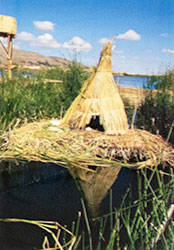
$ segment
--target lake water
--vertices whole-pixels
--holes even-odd
[[[147,81],[147,77],[142,77],[126,76],[114,76],[114,78],[116,82],[117,83],[121,86],[124,87],[139,88],[143,88],[144,83],[148,82]]]
[[[143,88],[143,84],[147,82],[147,77],[140,77],[136,76],[138,77],[132,76],[114,76],[114,78],[115,82],[119,84],[120,86],[124,87],[139,88]],[[26,73],[26,76],[31,76],[31,73]],[[1,77],[1,73],[0,71],[0,75]]]
[[[48,168],[57,168],[55,176],[51,176],[46,180],[42,180],[37,174],[37,182],[29,185],[24,185],[4,192],[0,192],[0,218],[14,218],[47,221],[54,221],[59,222],[62,226],[67,225],[67,229],[71,230],[72,222],[77,220],[79,210],[82,214],[79,232],[81,235],[83,231],[87,236],[88,234],[85,223],[81,200],[82,195],[77,187],[76,183],[69,173],[67,169],[61,167],[54,164],[49,165],[42,163],[43,171],[46,170],[44,174],[48,173]],[[8,223],[0,222],[0,250],[32,250],[41,249],[43,240],[45,235],[50,235],[36,226],[22,223]],[[131,191],[131,195],[127,197],[130,204],[135,204],[134,202],[138,197],[138,186],[137,179],[138,175],[137,171],[126,168],[122,168],[117,179],[112,186],[112,199],[113,211],[120,207],[122,201],[129,188]],[[99,214],[101,215],[108,214],[110,210],[110,194],[108,189],[108,192],[101,204]],[[98,242],[98,232],[99,224],[91,221],[90,213],[88,211],[88,216],[93,237],[94,243]],[[109,227],[110,223],[108,218],[104,235],[105,241],[103,241],[100,250],[105,250],[105,247],[109,239],[109,234],[110,232]],[[121,237],[121,241],[124,246],[127,242],[127,237],[123,230]],[[88,247],[88,236],[84,244]],[[36,166],[41,163],[36,163],[32,167]],[[81,245],[76,249],[81,250]],[[151,181],[152,189],[153,187],[152,182]],[[157,249],[162,249],[161,247]]]
[[[78,211],[82,211],[81,200],[80,202],[81,195],[76,185],[74,180],[69,174],[67,169],[57,166],[60,171],[55,177],[52,177],[47,180],[42,180],[37,183],[21,187],[0,193],[0,218],[23,218],[33,220],[56,221],[63,225],[67,225],[69,230],[71,230],[72,221],[77,221]],[[35,226],[19,223],[4,223],[0,222],[0,250],[32,250],[41,248],[44,236],[46,233]],[[136,171],[124,168],[120,171],[119,177],[112,187],[113,193],[113,207],[119,207],[121,201],[127,189],[131,184],[135,186],[136,180]],[[101,214],[107,214],[109,211],[109,192],[101,204],[100,211]],[[82,218],[80,230],[86,231],[86,226],[84,222],[83,211],[82,214]],[[43,169],[45,167],[43,163]],[[55,167],[54,165],[49,167]]]

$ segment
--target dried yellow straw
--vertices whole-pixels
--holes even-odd
[[[6,133],[1,137],[0,158],[5,161],[17,161],[22,160],[33,161],[52,162],[67,167],[74,166],[86,169],[89,171],[88,166],[115,167],[125,166],[132,168],[139,168],[149,166],[155,166],[162,162],[172,166],[174,165],[174,149],[159,136],[150,133],[142,130],[128,130],[125,135],[119,135],[111,136],[95,130],[87,131],[71,130],[55,126],[53,131],[50,121],[43,121],[41,122],[35,122],[24,125],[20,128],[16,128],[10,132]]]

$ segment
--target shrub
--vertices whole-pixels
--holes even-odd
[[[60,117],[62,111],[62,107],[66,110],[74,99],[77,96],[82,85],[87,76],[85,71],[78,63],[74,63],[70,65],[67,71],[63,71],[63,70],[59,68],[55,68],[43,71],[32,75],[28,78],[21,74],[16,74],[12,80],[8,80],[4,76],[0,85],[0,118],[1,116],[0,122],[1,124],[0,129],[6,128],[13,120],[18,118],[22,121],[26,119],[30,121],[34,119],[39,120],[37,119],[56,117]],[[62,83],[52,82],[47,82],[43,79],[51,79],[62,80]]]
[[[66,71],[63,83],[61,95],[61,99],[65,109],[66,110],[68,109],[72,102],[79,93],[80,90],[84,81],[88,78],[88,74],[81,65],[75,62],[73,62],[70,66],[69,64],[69,69]]]
[[[151,90],[147,96],[146,95],[145,101],[141,106],[138,111],[137,119],[137,123],[136,123],[138,127],[143,127],[147,130],[150,130],[151,132],[158,133],[164,137],[166,139],[173,123],[174,119],[174,94],[173,90],[174,86],[174,71],[168,71],[165,75],[161,76],[154,76],[150,81],[146,83],[145,87],[151,89]],[[174,141],[174,133],[172,133],[170,140],[170,141]],[[153,92],[155,88],[156,92]]]

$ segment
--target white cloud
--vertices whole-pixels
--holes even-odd
[[[46,34],[39,36],[32,41],[31,40],[30,46],[33,46],[47,48],[56,48],[60,47],[60,45],[53,37],[53,36],[48,33],[44,33]]]
[[[35,36],[33,34],[26,32],[22,32],[17,34],[16,39],[24,41],[31,41],[35,39]]]
[[[141,38],[141,36],[133,30],[129,29],[128,31],[123,34],[120,34],[116,36],[117,39],[132,40],[140,40]]]
[[[80,38],[81,37],[76,36],[74,37],[73,38],[73,39],[68,42],[66,42],[63,44],[63,48],[64,48],[77,51],[90,51],[92,49],[92,45],[89,43]]]
[[[164,37],[168,37],[170,35],[167,33],[162,33],[161,36]]]
[[[169,49],[162,49],[161,51],[164,53],[169,53],[173,54],[174,52],[174,48],[173,50]]]
[[[54,30],[54,26],[55,24],[49,21],[35,21],[33,22],[36,28],[41,31],[53,31]]]
[[[112,42],[112,39],[107,38],[103,38],[98,41],[103,44],[104,44],[108,42]]]
[[[168,48],[168,53],[174,53],[174,48],[173,50],[169,49]]]
[[[47,48],[56,48],[60,47],[60,44],[55,40],[51,34],[47,33],[46,33],[43,35],[36,37],[32,34],[27,32],[20,32],[22,33],[18,33],[16,38],[19,40],[25,41],[29,41],[30,42],[30,46],[34,47],[32,46]]]

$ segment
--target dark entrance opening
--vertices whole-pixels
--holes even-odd
[[[99,115],[96,115],[92,117],[89,124],[88,123],[86,127],[89,127],[96,130],[104,132],[104,128],[102,124],[100,124],[100,119]]]

